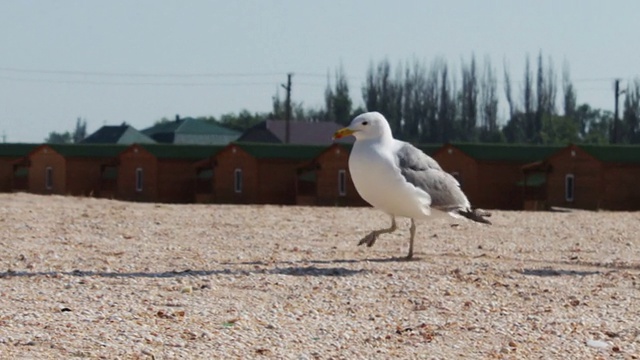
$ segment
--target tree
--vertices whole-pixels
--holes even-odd
[[[334,108],[334,97],[335,97],[333,89],[332,89],[330,76],[328,74],[327,79],[327,85],[325,89],[324,97],[325,102],[323,116],[324,114],[325,121],[334,122],[336,121],[336,116],[333,110]]]
[[[50,132],[47,138],[46,137],[44,141],[45,143],[54,144],[68,144],[72,143],[72,134],[68,131],[67,131],[63,133],[54,132]]]
[[[325,92],[325,103],[327,120],[337,122],[344,125],[348,125],[351,119],[352,101],[349,95],[349,88],[347,79],[342,66],[335,72],[335,90],[331,88],[331,84],[329,80]]]
[[[416,142],[421,140],[421,134],[422,120],[428,117],[428,110],[427,78],[425,64],[415,60],[411,63],[407,63],[405,67],[404,84],[403,92],[404,96],[403,106],[402,110],[404,123],[403,128],[406,135],[406,140]],[[422,131],[428,130],[423,128]]]
[[[444,143],[449,142],[454,138],[455,120],[455,103],[451,95],[452,93],[451,88],[452,86],[449,79],[448,66],[444,63],[440,72],[440,94],[439,98],[438,121],[441,132],[440,134],[439,141]]]
[[[579,138],[579,132],[576,123],[570,118],[565,116],[551,115],[545,115],[543,119],[542,128],[540,134],[541,143],[546,144],[565,144],[578,142]]]
[[[401,139],[404,137],[402,126],[402,103],[403,97],[402,90],[402,71],[400,68],[396,73],[396,78],[391,78],[391,66],[388,60],[384,59],[375,68],[372,63],[367,72],[366,81],[362,88],[362,93],[367,111],[377,111],[385,115],[395,136]]]
[[[562,83],[563,97],[563,104],[564,116],[570,118],[575,122],[579,132],[581,140],[586,134],[586,123],[580,121],[576,116],[577,98],[575,89],[571,81],[570,76],[570,72],[568,64],[565,62],[563,69]]]
[[[374,109],[378,109],[379,90],[377,85],[377,81],[375,68],[373,62],[371,62],[367,71],[365,83],[362,87],[362,94],[365,104],[365,108],[369,111],[374,111]]]
[[[44,141],[45,143],[56,144],[63,144],[78,143],[82,141],[86,137],[87,133],[86,128],[87,124],[86,120],[81,119],[83,118],[78,117],[76,123],[75,128],[73,132],[65,131],[67,132],[50,132],[48,136]]]
[[[351,118],[352,119],[361,114],[367,112],[366,108],[365,108],[361,105],[360,105],[352,111]]]
[[[223,114],[220,118],[220,123],[226,127],[242,132],[259,123],[266,120],[269,115],[267,114],[255,113],[251,114],[248,110],[244,109],[237,114],[231,113]]]
[[[286,101],[282,101],[280,98],[279,89],[276,89],[276,94],[272,98],[272,111],[269,115],[261,114],[259,115],[267,118],[282,120],[286,120]],[[291,120],[307,120],[306,112],[304,108],[304,104],[300,102],[291,101]]]
[[[555,101],[557,94],[556,78],[553,68],[552,60],[549,58],[547,67],[545,68],[543,61],[542,53],[540,52],[538,56],[537,82],[536,85],[536,95],[537,105],[535,111],[535,116],[533,124],[533,131],[531,141],[536,142],[542,141],[541,137],[541,133],[544,121],[563,121],[565,120],[555,116],[556,112],[555,107]]]
[[[526,129],[526,120],[525,113],[519,111],[514,113],[502,130],[504,136],[506,141],[510,143],[522,143],[526,142],[527,138]]]
[[[509,112],[509,116],[508,121],[511,121],[517,111],[517,106],[513,97],[513,94],[510,75],[507,64],[505,62],[504,67],[504,78],[505,96],[507,100]]]
[[[432,64],[428,73],[425,81],[423,97],[424,104],[423,104],[425,115],[420,121],[421,134],[420,139],[421,142],[434,143],[439,142],[441,132],[438,122],[438,112],[440,100],[439,99],[440,94],[439,89],[439,68],[443,63],[440,59],[436,59]]]
[[[280,99],[280,97],[279,88],[276,89],[276,93],[272,98],[272,109],[271,118],[276,119],[285,119],[286,115],[286,106],[285,102]]]
[[[525,127],[524,129],[525,137],[524,141],[530,142],[534,139],[536,134],[535,117],[533,103],[534,105],[534,97],[533,86],[529,56],[527,54],[525,65],[525,69],[522,94],[524,107],[524,119]]]
[[[292,100],[291,104],[292,118],[291,120],[303,121],[304,120],[309,120],[307,116],[307,112],[302,102],[293,102]]]
[[[75,128],[72,135],[72,140],[74,143],[78,143],[82,141],[86,137],[87,133],[86,128],[87,125],[86,120],[84,120],[79,117],[77,119]]]
[[[459,100],[460,118],[460,128],[456,137],[464,141],[477,141],[478,96],[479,92],[475,57],[473,54],[470,62],[467,66],[462,60],[462,86],[458,96]]]
[[[403,102],[404,98],[403,87],[403,70],[401,66],[398,66],[395,76],[390,85],[388,96],[390,104],[390,108],[389,113],[391,118],[393,119],[392,124],[392,129],[399,139],[406,139],[407,135],[403,127]]]
[[[500,133],[498,126],[498,109],[497,86],[497,80],[494,74],[494,70],[491,64],[490,58],[485,57],[484,68],[480,83],[479,114],[480,125],[479,140],[482,142],[497,142],[501,140]]]
[[[640,79],[636,79],[634,82],[629,84],[625,92],[625,100],[623,106],[622,126],[623,142],[634,144],[640,143]]]
[[[521,112],[517,107],[512,99],[510,79],[507,71],[505,69],[505,85],[507,100],[509,103],[510,118],[504,130],[504,134],[507,140],[511,142],[516,142],[539,143],[544,141],[548,141],[548,133],[546,140],[542,139],[542,131],[544,121],[559,121],[555,109],[555,99],[557,95],[555,73],[550,59],[549,64],[545,68],[541,52],[538,57],[538,61],[537,72],[534,91],[534,84],[529,56],[525,58],[525,69],[521,96],[523,107]]]
[[[609,111],[603,111],[599,109],[593,109],[587,104],[582,104],[576,108],[575,116],[577,120],[576,122],[580,124],[585,124],[585,131],[582,142],[587,143],[592,143],[605,144],[609,142],[609,136],[610,126],[613,120],[613,114]]]

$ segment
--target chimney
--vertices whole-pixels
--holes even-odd
[[[180,121],[180,117],[179,114],[176,114],[175,119],[176,122],[179,122]]]

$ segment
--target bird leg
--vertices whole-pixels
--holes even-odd
[[[388,228],[378,230],[374,230],[364,237],[359,241],[358,246],[365,244],[369,247],[373,246],[379,235],[394,232],[397,228],[395,218],[394,216],[391,217],[392,221],[391,226]]]
[[[411,221],[410,232],[410,242],[408,256],[407,254],[406,260],[411,260],[413,256],[413,250],[414,240],[416,229],[416,227],[414,219],[412,217]]]

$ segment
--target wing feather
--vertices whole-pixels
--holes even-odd
[[[451,211],[459,209],[469,209],[470,205],[468,199],[462,191],[459,182],[450,174],[444,171],[436,161],[409,143],[403,143],[396,153],[396,158],[397,164],[401,171],[402,176],[410,183],[429,194],[432,199],[431,207],[445,211]]]

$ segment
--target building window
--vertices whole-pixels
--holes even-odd
[[[143,190],[143,169],[141,168],[136,168],[135,172],[136,190],[138,192],[142,192]]]
[[[346,196],[347,192],[346,187],[346,170],[342,169],[338,171],[338,190],[339,196]]]
[[[573,202],[574,200],[574,191],[575,187],[574,180],[574,175],[572,174],[567,174],[565,177],[565,200],[568,202]]]
[[[242,193],[242,186],[243,180],[242,173],[242,169],[238,168],[234,170],[234,189],[235,193]]]
[[[47,190],[49,190],[53,189],[53,171],[52,167],[46,167],[45,172],[45,186]]]

